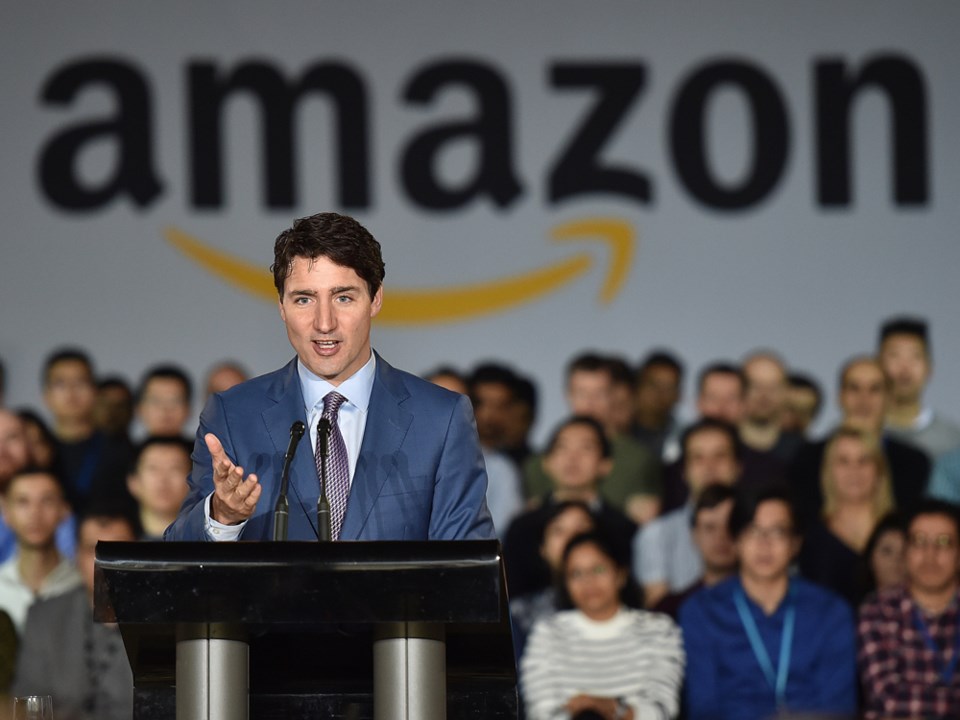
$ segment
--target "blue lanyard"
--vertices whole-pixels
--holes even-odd
[[[762,641],[757,625],[748,608],[745,593],[739,585],[734,591],[734,599],[741,623],[746,633],[753,652],[769,684],[774,689],[778,708],[785,705],[785,694],[788,678],[795,624],[796,609],[793,600],[793,590],[792,585],[788,591],[787,607],[781,636],[780,651],[776,673],[765,646]]]
[[[960,661],[960,619],[958,619],[956,636],[950,662],[945,666],[941,659],[942,652],[931,635],[927,624],[918,608],[914,605],[913,612],[914,625],[923,638],[925,644],[933,655],[934,663],[944,684],[949,686]]]

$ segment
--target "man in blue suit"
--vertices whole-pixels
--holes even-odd
[[[273,538],[273,509],[278,497],[281,470],[293,423],[298,420],[306,426],[306,436],[297,448],[291,466],[289,484],[289,540],[318,540],[317,506],[320,489],[316,448],[323,417],[332,418],[330,433],[331,455],[340,441],[342,463],[327,474],[342,472],[342,495],[338,499],[337,478],[328,479],[334,540],[367,540],[493,539],[496,535],[485,501],[487,479],[469,400],[390,366],[370,348],[370,326],[382,306],[384,267],[378,242],[354,219],[334,213],[323,213],[298,220],[277,238],[272,269],[279,296],[279,310],[297,357],[283,368],[212,396],[201,416],[193,456],[190,491],[178,517],[165,533],[166,540],[268,540]]]

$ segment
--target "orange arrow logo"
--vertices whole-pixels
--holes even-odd
[[[383,326],[420,325],[459,321],[505,311],[534,301],[572,282],[589,270],[594,262],[593,255],[584,252],[545,267],[482,283],[418,289],[390,289],[389,296],[375,322]],[[600,291],[600,300],[607,304],[616,297],[626,280],[635,253],[635,234],[631,225],[624,220],[605,218],[589,218],[560,224],[550,232],[554,242],[588,241],[605,243],[610,249],[609,268]],[[275,303],[277,296],[271,274],[260,266],[215,248],[176,228],[170,227],[163,232],[170,243],[190,259],[227,283],[264,300]]]

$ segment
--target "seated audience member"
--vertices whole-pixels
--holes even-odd
[[[513,399],[504,425],[503,444],[501,449],[514,463],[518,470],[522,472],[524,465],[533,454],[530,444],[530,434],[537,415],[538,394],[535,384],[531,379],[518,375],[515,380]]]
[[[636,589],[629,575],[629,562],[599,533],[573,537],[564,552],[562,567],[566,609],[536,624],[521,662],[521,679],[528,720],[568,718],[572,720],[670,718],[677,716],[685,657],[678,628],[667,616],[637,609]]]
[[[36,470],[50,470],[50,464],[42,465],[32,462],[31,451],[27,427],[20,417],[6,410],[0,409],[0,497],[4,492],[8,483],[14,475],[29,466]],[[64,557],[73,559],[75,551],[75,527],[73,515],[69,513],[57,527],[55,538],[57,548]],[[0,513],[0,562],[4,562],[14,554],[16,547],[16,536]]]
[[[28,609],[36,600],[62,594],[79,585],[80,578],[72,563],[60,554],[56,546],[55,535],[58,526],[68,513],[62,486],[58,479],[48,471],[38,470],[27,467],[14,474],[7,484],[0,498],[4,520],[16,537],[16,548],[13,556],[0,566],[0,610],[4,610],[10,617],[18,631],[22,632]]]
[[[134,414],[134,397],[129,385],[120,377],[109,377],[100,380],[97,384],[96,402],[94,408],[94,423],[97,429],[109,436],[116,437],[129,441],[129,432]]]
[[[597,523],[628,556],[637,525],[613,506],[601,495],[599,488],[601,480],[606,476],[610,461],[610,447],[602,427],[592,418],[575,416],[562,422],[555,431],[548,444],[543,463],[553,488],[542,500],[539,506],[517,517],[508,529],[504,544],[504,559],[510,592],[516,596],[548,587],[551,581],[550,571],[539,551],[545,521],[556,504],[565,501],[577,501],[587,504]]]
[[[56,461],[55,472],[63,481],[68,502],[76,512],[82,512],[89,497],[125,497],[132,507],[133,503],[126,490],[125,479],[132,457],[132,447],[124,440],[107,436],[95,428],[93,414],[95,399],[94,371],[89,357],[80,350],[66,349],[57,351],[46,360],[42,374],[44,401],[53,418],[52,430],[57,441],[55,451]]]
[[[513,462],[500,450],[504,442],[509,407],[513,400],[515,375],[508,368],[499,365],[487,364],[477,368],[468,380],[468,392],[474,411],[483,456],[487,474],[487,504],[499,538],[503,539],[511,521],[522,511],[524,504],[520,474]]]
[[[80,720],[129,720],[133,714],[133,678],[119,630],[116,626],[94,622],[93,615],[94,561],[97,541],[135,541],[135,532],[123,507],[95,506],[91,504],[88,515],[79,522],[77,560],[83,584],[58,597],[42,600],[31,607],[27,618],[14,686],[16,695],[52,695],[56,717]]]
[[[843,426],[850,426],[882,438],[882,447],[890,472],[895,504],[901,512],[908,514],[925,494],[931,463],[923,452],[905,443],[883,434],[883,423],[887,394],[883,370],[874,358],[858,356],[846,362],[841,369],[838,384],[839,390],[838,397]],[[788,474],[800,514],[805,523],[812,523],[819,515],[823,502],[821,475],[826,440],[805,445],[798,453],[791,466]]]
[[[684,476],[690,492],[690,498],[684,506],[656,518],[640,529],[633,542],[635,576],[641,581],[647,607],[652,607],[668,594],[684,590],[699,579],[704,571],[702,559],[692,540],[690,531],[694,507],[701,492],[710,485],[716,483],[730,486],[737,482],[740,473],[739,442],[734,428],[720,420],[704,419],[690,426],[685,432],[682,440]]]
[[[191,469],[191,443],[177,436],[154,436],[147,439],[140,445],[132,471],[128,479],[128,487],[131,495],[137,500],[139,507],[139,519],[142,530],[142,539],[160,541],[166,528],[174,521],[188,492],[187,477]]]
[[[136,415],[146,436],[185,436],[186,422],[190,419],[192,396],[192,383],[184,370],[171,364],[152,367],[146,374],[141,382],[137,394]]]
[[[432,383],[453,392],[463,395],[469,395],[469,387],[466,379],[462,373],[449,366],[442,366],[430,372],[424,374],[423,378]]]
[[[879,520],[892,510],[893,504],[889,473],[882,451],[873,436],[852,427],[841,427],[826,444],[822,474],[824,503],[821,519],[808,528],[798,562],[800,571],[806,578],[829,588],[846,599],[855,607],[859,599],[857,570],[868,542]]]
[[[784,409],[781,419],[781,426],[783,430],[794,433],[803,438],[807,437],[811,426],[816,419],[822,407],[823,398],[821,389],[818,383],[810,377],[801,373],[791,373],[788,377],[788,385]]]
[[[603,427],[611,447],[611,465],[601,486],[603,497],[639,525],[659,514],[662,488],[659,459],[629,435],[615,433],[611,423],[612,379],[612,367],[608,359],[594,354],[585,354],[577,357],[568,365],[566,375],[567,386],[566,397],[568,406],[573,415],[591,417]],[[524,470],[525,492],[528,498],[538,497],[549,489],[549,480],[538,458],[530,457]]]
[[[681,398],[684,373],[683,364],[671,352],[660,350],[649,353],[641,363],[636,376],[633,435],[658,458],[663,456],[665,446],[670,440],[679,441],[680,427],[675,416],[675,410]]]
[[[742,369],[745,380],[744,407],[743,417],[738,427],[741,440],[745,447],[767,457],[770,461],[779,465],[777,474],[783,478],[787,466],[803,442],[800,435],[782,430],[781,421],[787,397],[788,379],[786,368],[780,358],[769,352],[757,352],[744,359]]]
[[[926,500],[917,508],[908,524],[906,559],[906,583],[880,592],[861,606],[859,624],[859,666],[864,695],[864,717],[868,720],[887,718],[960,718],[960,675],[955,672],[960,651],[960,591],[958,587],[958,565],[960,558],[957,508],[941,501]]]
[[[610,403],[608,431],[612,436],[628,435],[632,434],[635,421],[635,408],[636,378],[634,372],[622,357],[609,357],[607,361],[611,380],[610,387]],[[654,457],[659,457],[659,453],[654,453]]]
[[[564,501],[552,505],[545,516],[540,548],[540,555],[546,564],[552,576],[552,583],[543,589],[510,598],[510,609],[513,622],[514,645],[519,659],[528,636],[535,622],[559,610],[558,586],[562,583],[561,571],[563,552],[568,542],[575,536],[595,529],[596,522],[587,505],[577,501]]]
[[[859,576],[859,593],[858,606],[870,595],[902,584],[906,578],[905,556],[906,542],[906,531],[901,515],[894,512],[886,515],[878,523],[861,557]]]
[[[215,364],[207,372],[205,387],[205,398],[207,399],[214,394],[223,392],[247,380],[249,376],[245,368],[233,361],[224,361]]]
[[[654,606],[655,611],[665,613],[676,620],[682,603],[701,588],[713,586],[735,573],[737,561],[735,548],[729,533],[729,517],[735,494],[733,487],[720,484],[708,485],[700,494],[693,509],[691,533],[693,543],[702,558],[704,571],[699,579],[682,591],[670,593]]]
[[[22,409],[16,412],[22,423],[26,441],[29,460],[27,464],[45,469],[50,469],[56,467],[56,439],[50,429],[40,416],[28,409]]]
[[[927,324],[924,319],[901,317],[887,320],[880,329],[878,357],[888,383],[889,399],[886,415],[886,429],[889,434],[922,449],[932,460],[949,451],[960,447],[960,426],[942,417],[923,402],[923,394],[932,373],[932,357]]]
[[[938,498],[956,505],[960,505],[960,447],[940,456],[935,461],[928,489],[929,497]]]
[[[797,519],[785,488],[771,487],[741,488],[730,516],[730,531],[738,548],[739,572],[733,577],[693,595],[679,610],[687,659],[685,693],[687,716],[690,720],[755,720],[782,715],[802,717],[825,716],[854,717],[857,701],[855,628],[852,610],[841,598],[813,583],[790,574],[790,565],[800,547]]]

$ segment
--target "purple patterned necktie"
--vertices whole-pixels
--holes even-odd
[[[345,443],[338,424],[338,411],[347,398],[332,390],[323,398],[324,408],[321,417],[330,421],[328,444],[327,469],[327,482],[326,493],[330,503],[331,517],[331,539],[335,541],[339,539],[350,490],[349,475],[349,461]],[[323,441],[319,434],[319,424],[315,458],[319,477],[322,477],[322,461],[320,451]]]

